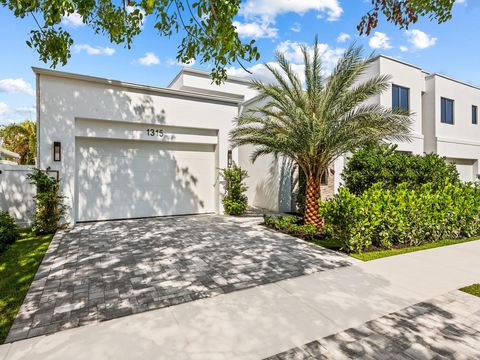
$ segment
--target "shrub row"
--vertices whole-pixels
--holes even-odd
[[[345,185],[353,194],[360,195],[373,184],[378,182],[382,183],[385,188],[394,189],[399,183],[406,183],[409,188],[418,188],[424,184],[431,183],[435,187],[442,186],[446,179],[455,184],[459,182],[459,175],[454,164],[447,162],[445,158],[436,154],[414,155],[407,153],[398,152],[395,145],[379,145],[375,144],[355,151],[352,156],[348,161],[343,171],[342,176]]]
[[[318,232],[317,228],[313,225],[309,224],[302,224],[302,219],[298,217],[292,216],[276,216],[264,215],[264,222],[267,227],[290,234],[291,235],[307,240],[313,240],[317,236]]]
[[[334,198],[320,204],[320,213],[326,222],[325,232],[342,242],[344,249],[350,252],[360,252],[370,247],[389,248],[396,246],[411,246],[438,241],[442,239],[456,239],[480,235],[480,186],[472,184],[452,183],[447,180],[440,186],[435,186],[431,183],[425,184],[417,189],[410,189],[408,184],[402,183],[391,189],[379,183],[375,184],[360,195],[355,195],[346,188],[341,188]]]
[[[9,215],[9,213],[5,211],[0,211],[0,254],[7,248],[7,246],[13,243],[18,239],[19,235],[19,229],[13,217]]]

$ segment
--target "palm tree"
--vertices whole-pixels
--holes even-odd
[[[380,75],[361,81],[367,69],[375,59],[372,55],[367,58],[362,57],[363,50],[361,46],[352,45],[346,50],[329,76],[324,76],[317,37],[311,52],[306,46],[302,47],[304,62],[304,84],[282,53],[276,52],[277,65],[265,64],[275,79],[275,83],[266,83],[253,80],[250,85],[259,92],[259,106],[249,109],[237,119],[237,125],[231,132],[231,140],[235,146],[251,144],[256,146],[251,158],[253,163],[259,156],[270,154],[287,157],[296,163],[305,174],[307,179],[305,215],[305,223],[313,224],[319,228],[323,225],[318,210],[320,198],[320,182],[323,174],[338,157],[373,141],[390,140],[409,141],[408,135],[412,121],[408,112],[389,108],[366,102],[373,96],[381,94],[389,85],[390,76]]]
[[[10,124],[0,127],[0,137],[3,142],[2,146],[11,151],[18,153],[20,156],[20,164],[33,165],[35,164],[36,156],[36,123],[30,120],[26,120],[19,124]]]

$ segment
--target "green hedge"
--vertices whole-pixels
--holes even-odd
[[[453,184],[447,180],[442,186],[435,186],[431,183],[425,184],[417,189],[409,189],[408,185],[404,183],[390,189],[378,183],[358,196],[353,194],[346,188],[341,188],[334,198],[329,201],[320,203],[320,213],[326,222],[326,233],[342,242],[344,249],[350,252],[360,252],[370,247],[382,248],[386,249],[396,246],[413,246],[445,239],[456,239],[480,235],[480,186],[472,184]]]
[[[0,211],[0,253],[2,253],[9,245],[13,243],[18,239],[19,235],[19,229],[13,217],[9,215],[9,213],[5,211]]]
[[[353,193],[359,195],[369,188],[372,184],[380,182],[384,187],[392,189],[401,183],[406,183],[409,188],[418,188],[424,184],[428,183],[432,183],[434,187],[442,186],[446,179],[455,184],[459,182],[459,175],[454,164],[446,162],[446,158],[438,156],[437,154],[415,155],[407,153],[398,152],[395,145],[378,145],[376,144],[357,150],[348,161],[343,171],[342,176],[345,186]]]
[[[293,216],[280,216],[264,215],[264,222],[267,227],[287,233],[294,236],[299,237],[306,240],[312,240],[316,238],[318,234],[318,229],[314,225],[308,224],[303,224],[303,220],[299,217]]]

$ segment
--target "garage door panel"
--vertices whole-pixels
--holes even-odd
[[[151,216],[215,212],[215,148],[211,145],[176,144],[90,139],[77,139],[77,193],[78,199],[77,220],[82,221]]]

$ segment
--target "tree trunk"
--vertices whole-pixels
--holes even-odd
[[[321,198],[320,180],[311,176],[307,178],[306,196],[305,203],[305,223],[315,225],[319,230],[323,225],[323,221],[319,214],[319,202]]]

